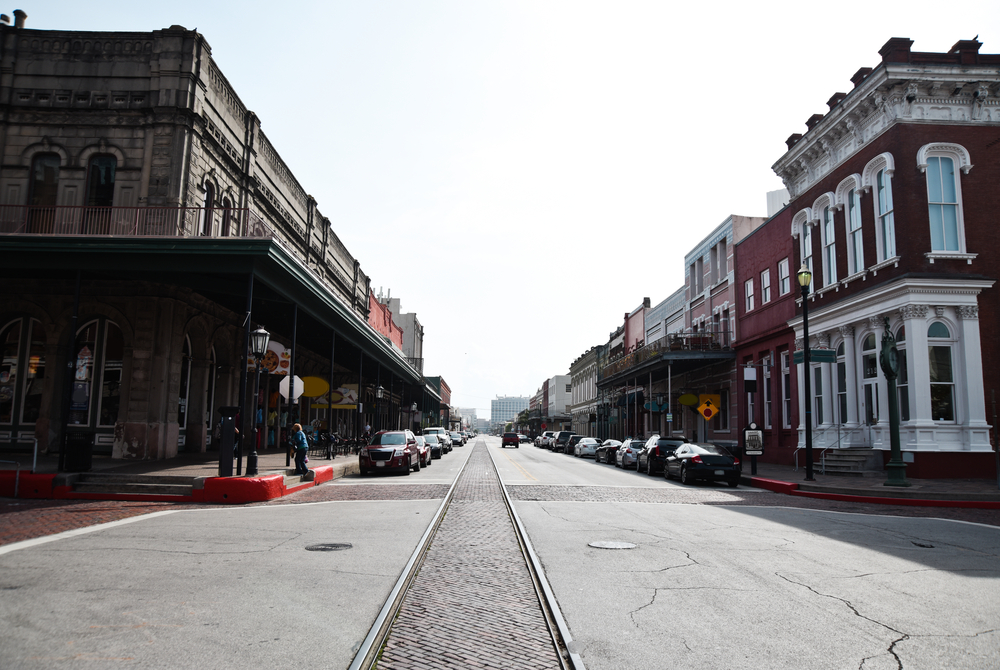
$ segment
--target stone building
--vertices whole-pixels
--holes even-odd
[[[27,449],[36,437],[42,449],[57,450],[65,434],[81,436],[95,443],[95,453],[124,458],[157,459],[209,448],[220,405],[242,407],[243,434],[251,434],[254,405],[271,407],[278,400],[276,377],[287,372],[316,376],[329,385],[328,397],[283,408],[294,416],[333,422],[334,390],[358,384],[360,405],[343,406],[339,423],[354,426],[372,418],[352,413],[370,408],[377,379],[389,392],[389,417],[427,397],[420,377],[400,351],[367,326],[371,282],[263,132],[260,119],[246,107],[212,58],[205,36],[179,26],[151,32],[86,32],[25,29],[21,20],[17,26],[0,25],[0,250],[4,291],[0,303],[0,344],[4,352],[0,377],[0,444]],[[289,355],[265,379],[258,400],[246,382],[248,333],[263,324]]]

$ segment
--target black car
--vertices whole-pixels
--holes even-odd
[[[601,463],[612,464],[615,462],[617,449],[621,444],[621,442],[611,439],[607,439],[595,451],[595,463]]]
[[[723,447],[701,443],[687,443],[680,446],[667,458],[664,473],[667,480],[676,475],[683,484],[693,483],[695,480],[726,481],[729,486],[735,488],[739,484],[741,469],[739,460]]]
[[[431,457],[435,459],[439,459],[443,456],[444,450],[444,446],[438,435],[431,434],[429,435],[423,436],[425,441],[430,448],[431,452]]]
[[[571,437],[576,434],[575,431],[560,431],[556,433],[553,443],[552,451],[557,452],[567,452],[566,447]]]
[[[646,442],[643,448],[639,451],[637,465],[637,472],[644,472],[651,476],[658,475],[664,473],[666,459],[671,454],[681,445],[687,442],[686,438],[680,437],[676,438],[662,437],[658,435],[653,435]]]

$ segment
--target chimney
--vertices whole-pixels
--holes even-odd
[[[24,28],[25,20],[27,18],[27,14],[23,11],[19,9],[15,9],[13,13],[15,20],[15,28],[19,29]]]
[[[651,304],[651,299],[648,297],[644,297],[643,302],[643,307],[646,308],[650,308]]]
[[[958,53],[961,65],[971,65],[978,64],[979,58],[979,50],[982,45],[978,40],[978,35],[971,40],[960,40],[950,49],[949,53]]]
[[[830,110],[831,110],[839,104],[843,100],[847,97],[847,94],[842,92],[836,92],[827,102],[827,104]]]
[[[854,88],[857,88],[868,76],[874,69],[867,67],[862,67],[852,76],[851,81],[854,85]]]
[[[796,133],[789,136],[786,140],[786,145],[789,150],[804,136],[800,133]]]
[[[812,128],[824,118],[824,114],[814,114],[806,121],[807,129],[811,130]]]
[[[890,38],[878,52],[882,57],[883,63],[908,63],[910,60],[910,49],[914,40],[907,38]]]
[[[1,23],[8,26],[10,25],[10,18],[8,15],[4,14],[0,14],[0,23]]]

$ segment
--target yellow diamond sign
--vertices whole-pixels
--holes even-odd
[[[697,408],[702,417],[707,421],[712,419],[717,414],[719,410],[711,400],[706,400]]]

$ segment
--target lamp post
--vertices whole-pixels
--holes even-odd
[[[267,351],[270,337],[270,333],[261,327],[254,331],[250,335],[251,352],[255,360],[254,396],[255,400],[252,407],[254,431],[251,449],[247,457],[246,476],[254,476],[258,474],[258,465],[257,444],[259,436],[259,427],[257,419],[257,399],[259,395],[260,377],[263,358]]]
[[[384,395],[385,389],[379,385],[376,390],[376,407],[375,428],[376,432],[381,430],[381,406]]]
[[[808,300],[809,286],[813,274],[804,262],[797,274],[798,282],[801,288],[803,321],[803,351],[805,411],[805,418],[806,481],[814,481],[813,467],[811,399],[811,383],[810,354],[808,324]]]

